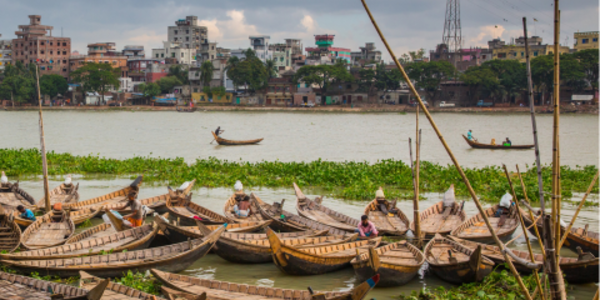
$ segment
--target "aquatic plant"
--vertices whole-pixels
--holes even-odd
[[[220,160],[213,157],[197,160],[189,165],[183,158],[135,157],[121,160],[102,157],[98,155],[76,156],[66,153],[48,152],[49,175],[78,174],[94,174],[129,175],[134,177],[138,174],[143,174],[145,184],[171,184],[175,185],[197,178],[197,186],[214,187],[232,187],[236,180],[241,180],[246,186],[261,187],[290,187],[294,181],[302,187],[318,187],[333,196],[358,200],[368,200],[373,198],[375,190],[380,186],[385,187],[387,198],[412,199],[412,180],[410,166],[399,160],[379,160],[373,163],[348,161],[336,162],[318,160],[310,162],[291,162],[269,161],[251,162]],[[454,166],[439,164],[421,161],[420,188],[422,192],[444,192],[451,184],[455,184],[455,190],[458,196],[468,196],[467,190]],[[499,166],[488,166],[480,168],[463,169],[481,200],[496,202],[509,188],[504,172]],[[0,149],[0,170],[4,170],[8,176],[28,176],[41,174],[41,156],[38,149]],[[598,167],[590,165],[583,167],[561,167],[562,194],[564,199],[572,198],[574,192],[585,192]],[[522,174],[529,200],[538,202],[536,169],[528,167]],[[543,171],[544,190],[550,193],[551,171],[550,166],[544,166]],[[512,177],[517,195],[520,199],[524,196],[514,172]],[[597,185],[592,193],[598,193]]]
[[[79,228],[85,228],[93,226],[92,222],[88,219],[86,220],[77,226]]]
[[[150,274],[146,275],[138,272],[134,273],[130,270],[120,278],[116,278],[114,282],[127,286],[131,287],[144,292],[155,295],[160,295],[161,282],[155,279],[153,275]]]

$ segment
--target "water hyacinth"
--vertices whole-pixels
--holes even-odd
[[[412,197],[412,180],[410,166],[399,160],[381,160],[374,163],[349,161],[337,162],[318,160],[310,162],[284,162],[276,161],[246,162],[222,160],[212,157],[197,160],[189,165],[183,158],[174,158],[136,157],[121,160],[101,157],[97,155],[77,156],[66,153],[48,152],[49,175],[80,174],[137,175],[144,174],[144,183],[175,184],[196,179],[198,186],[213,187],[232,187],[236,180],[241,180],[245,186],[262,187],[290,187],[294,181],[303,187],[317,187],[335,196],[353,200],[371,200],[378,186],[384,186],[388,198],[408,199]],[[425,161],[421,162],[420,189],[424,192],[443,192],[453,183],[458,196],[468,196],[467,190],[453,164],[445,166]],[[499,166],[489,166],[481,168],[463,169],[481,200],[496,202],[509,188],[504,172]],[[39,149],[0,149],[0,170],[4,170],[8,176],[29,176],[42,174],[41,157]],[[596,166],[574,167],[562,166],[561,171],[562,192],[564,199],[570,199],[574,192],[585,192],[597,170]],[[529,199],[535,202],[539,200],[537,192],[537,177],[535,168],[528,167],[527,171],[522,173]],[[550,193],[551,169],[548,165],[543,169],[544,189]],[[513,173],[512,178],[518,198],[523,198],[523,193],[519,185],[517,174]],[[597,185],[592,192],[598,194]]]

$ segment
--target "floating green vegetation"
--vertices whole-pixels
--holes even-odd
[[[423,288],[421,291],[414,291],[409,295],[400,295],[398,299],[405,300],[442,300],[491,299],[504,299],[509,300],[522,299],[526,299],[519,286],[516,279],[510,272],[504,270],[500,272],[493,272],[489,275],[481,282],[476,282],[462,285],[446,290],[442,285],[432,291]],[[522,279],[531,296],[537,286],[533,275],[523,276]]]
[[[54,276],[50,275],[40,276],[41,275],[37,272],[32,272],[29,277],[40,280],[51,281],[59,283],[69,284],[73,284],[79,281],[80,277],[76,276],[66,278],[62,278],[58,276]]]
[[[78,225],[77,227],[80,228],[85,228],[93,226],[93,223],[88,219]]]
[[[323,189],[331,195],[348,199],[367,200],[373,198],[375,190],[380,186],[385,186],[387,198],[412,198],[412,180],[410,166],[401,161],[391,160],[382,160],[374,163],[349,161],[335,162],[318,160],[310,162],[295,162],[263,161],[255,163],[221,160],[212,157],[207,159],[197,159],[193,164],[187,164],[183,158],[171,158],[136,157],[122,160],[105,158],[98,155],[76,156],[66,153],[48,152],[49,175],[78,174],[144,175],[144,182],[176,185],[197,178],[197,186],[214,187],[232,187],[236,180],[241,180],[246,186],[263,187],[290,187],[294,181],[302,187],[314,186]],[[489,166],[481,168],[463,169],[481,200],[495,202],[510,189],[504,173],[500,166]],[[460,196],[468,196],[467,190],[454,166],[450,165],[445,166],[424,161],[421,163],[420,188],[422,192],[444,192],[451,184],[455,184],[456,193]],[[8,176],[28,176],[41,174],[41,156],[38,149],[0,149],[0,170],[4,170]],[[562,194],[564,199],[570,199],[574,192],[584,192],[598,169],[592,165],[572,168],[565,166],[561,167]],[[527,197],[534,202],[538,201],[536,169],[525,166],[529,169],[522,174],[527,190]],[[544,190],[550,194],[551,172],[550,166],[545,166],[542,171]],[[518,198],[524,198],[517,176],[513,173],[512,178]],[[598,193],[597,185],[592,192]]]
[[[153,275],[144,276],[144,274],[137,272],[135,274],[129,270],[124,276],[120,278],[116,278],[114,282],[151,294],[156,295],[160,295],[161,288],[161,282],[155,279]]]

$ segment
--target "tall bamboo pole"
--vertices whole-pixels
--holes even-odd
[[[361,0],[362,3],[370,19],[398,69],[407,83],[411,92],[418,101],[420,106],[435,132],[454,164],[469,192],[495,242],[501,250],[508,265],[512,273],[515,277],[526,299],[531,300],[531,296],[527,288],[524,284],[518,272],[515,268],[512,262],[506,253],[504,245],[499,239],[476,195],[469,181],[456,158],[446,142],[444,138],[436,124],[410,80],[404,69],[399,62],[391,48],[387,42],[371,13],[365,0]]]
[[[524,223],[522,214],[520,213],[521,209],[520,208],[519,201],[516,194],[511,180],[510,175],[505,165],[503,163],[503,168],[514,200],[519,218],[520,223],[523,230],[523,234],[525,238],[529,253],[530,257],[532,263],[535,263],[534,255],[529,238],[527,232],[527,228]],[[539,290],[542,290],[542,286],[540,280],[537,270],[533,270],[534,277]],[[542,300],[545,300],[544,294],[542,292],[540,295]],[[533,227],[536,228],[535,219],[532,219],[534,223]]]
[[[543,243],[543,239],[542,239],[537,226],[537,222],[531,210],[527,210],[530,218],[532,220],[533,224],[534,231],[538,241],[541,251],[545,261],[546,257]],[[517,163],[516,168],[520,182],[521,187],[523,191],[524,196],[527,203],[531,203],[530,202],[528,198],[527,193],[523,179],[520,172],[518,164]],[[543,222],[543,219],[540,220]]]
[[[577,217],[586,200],[586,199],[595,185],[596,182],[599,176],[599,172],[597,172],[581,201],[577,209],[568,226],[565,231],[565,232],[560,240],[559,247],[562,247]]]
[[[50,205],[49,184],[48,181],[48,173],[46,153],[45,146],[44,125],[42,111],[42,100],[40,92],[39,75],[39,67],[37,64],[36,67],[37,94],[39,102],[39,118],[40,134],[41,152],[42,160],[43,182],[44,186],[45,208],[46,212],[49,212],[51,208]]]
[[[414,186],[414,212],[415,232],[417,239],[418,247],[421,247],[422,245],[420,222],[419,201],[419,197],[420,191],[419,187],[420,165],[420,145],[421,141],[420,137],[419,120],[419,108],[417,105],[416,110],[416,135],[415,139],[416,149],[415,175]]]
[[[554,0],[554,63],[553,86],[554,113],[553,124],[553,151],[552,174],[552,200],[553,204],[552,217],[554,227],[555,247],[555,254],[557,258],[556,264],[558,262],[559,253],[558,244],[558,240],[561,235],[560,230],[559,216],[560,198],[560,174],[559,138],[560,114],[560,59],[559,50],[560,28],[560,19],[559,0]]]

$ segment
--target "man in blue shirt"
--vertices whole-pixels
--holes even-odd
[[[17,210],[21,213],[20,216],[21,217],[32,221],[36,221],[36,218],[34,214],[30,209],[26,209],[23,205],[19,205],[17,208]]]
[[[469,140],[473,140],[472,131],[473,130],[469,130],[467,134],[468,141]]]

